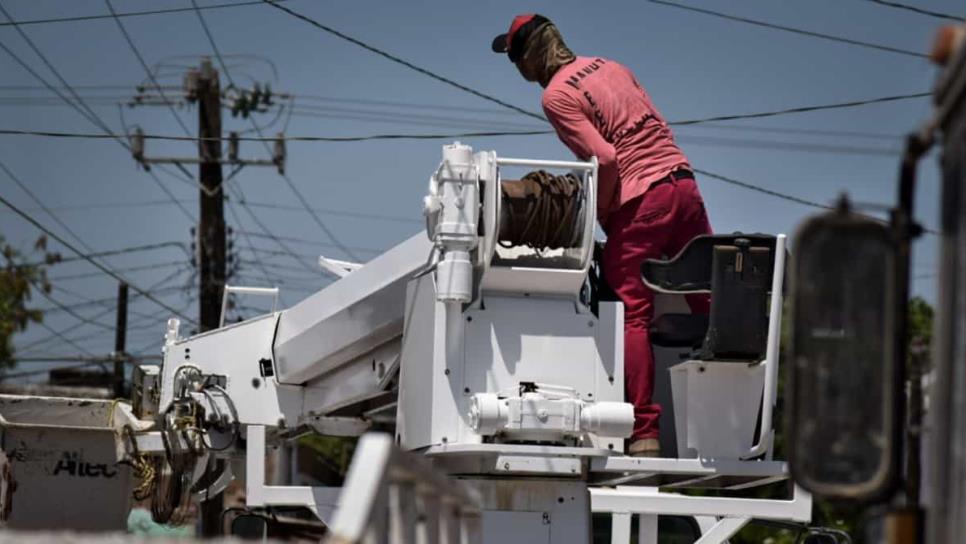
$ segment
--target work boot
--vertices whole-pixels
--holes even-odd
[[[654,438],[645,438],[632,441],[628,448],[628,454],[633,457],[660,457],[660,444],[658,439]]]

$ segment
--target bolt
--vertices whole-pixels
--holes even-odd
[[[472,322],[472,316],[467,316],[466,321],[468,322]]]
[[[469,394],[470,392],[470,388],[466,387],[464,389],[464,394]]]
[[[255,390],[259,388],[261,384],[261,380],[257,377],[252,379],[252,386]]]
[[[510,466],[509,462],[505,462],[503,466],[504,470],[510,470]]]
[[[444,370],[444,375],[449,376],[450,374],[450,368],[449,370],[448,368]]]
[[[591,321],[588,321],[588,325],[591,329],[592,328],[595,326],[595,322],[593,320],[589,320]]]
[[[609,383],[613,384],[614,382],[614,376],[608,376],[608,379]]]

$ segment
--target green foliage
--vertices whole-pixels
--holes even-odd
[[[315,434],[308,434],[299,438],[298,442],[300,446],[306,447],[316,453],[320,460],[342,477],[346,474],[357,440],[353,438],[326,436]]]
[[[41,254],[43,258],[42,263],[27,263],[22,252],[11,246],[0,235],[0,246],[4,260],[3,266],[0,270],[0,368],[13,367],[14,349],[12,340],[15,333],[25,330],[30,323],[41,323],[43,318],[41,310],[29,307],[32,291],[39,288],[48,293],[51,287],[46,275],[45,264],[51,264],[60,261],[59,254],[47,252],[47,240],[45,236],[40,237],[35,243],[31,254]]]

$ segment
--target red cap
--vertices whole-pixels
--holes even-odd
[[[516,16],[513,20],[507,33],[496,36],[492,43],[492,51],[500,53],[507,53],[511,61],[516,62],[522,57],[523,47],[531,32],[546,23],[550,22],[549,19],[538,14],[524,14]]]

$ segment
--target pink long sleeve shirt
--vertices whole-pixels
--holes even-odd
[[[608,215],[625,203],[645,193],[650,185],[675,170],[689,167],[687,159],[675,143],[669,127],[631,71],[617,62],[600,58],[578,57],[575,61],[559,69],[544,90],[542,104],[545,113],[561,140],[583,161],[595,156],[599,159],[598,182],[598,220],[605,226]]]

